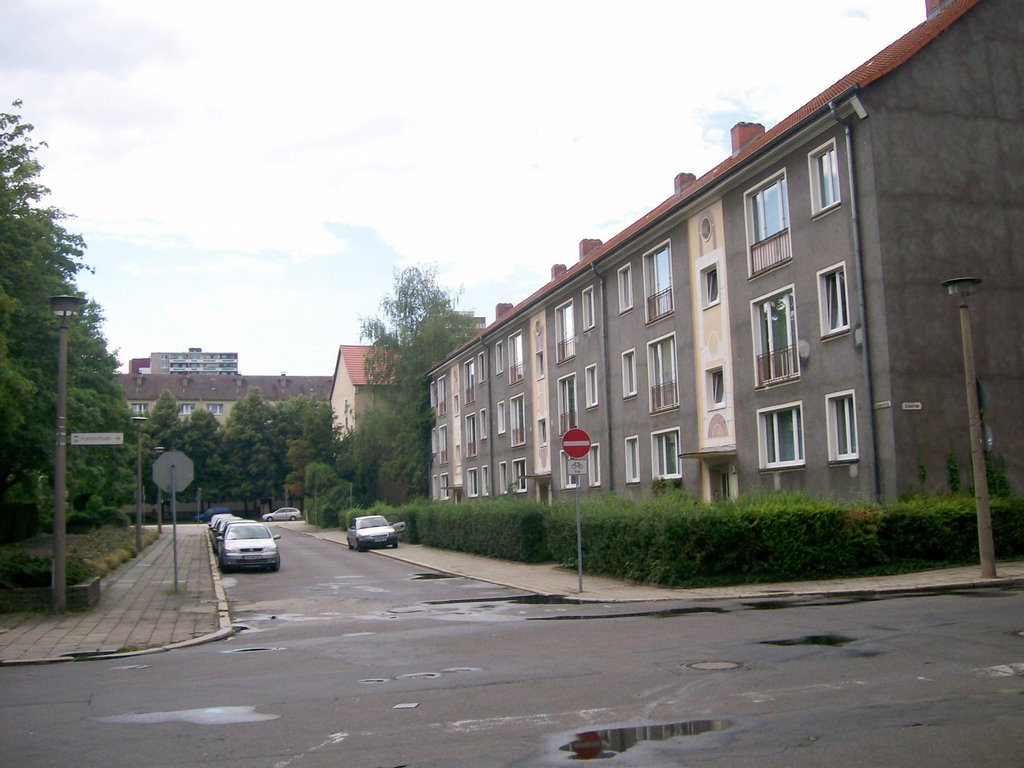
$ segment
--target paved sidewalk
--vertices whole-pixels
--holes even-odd
[[[151,653],[221,639],[233,633],[228,605],[204,525],[178,525],[178,591],[174,592],[174,553],[170,526],[165,526],[163,535],[136,560],[130,561],[103,579],[100,605],[89,611],[58,616],[47,614],[0,614],[0,666]],[[998,579],[981,579],[979,565],[941,569],[895,576],[692,589],[667,589],[584,574],[582,593],[577,572],[549,564],[526,565],[403,543],[398,549],[378,550],[362,556],[387,556],[421,568],[472,578],[532,593],[576,597],[590,601],[616,601],[754,599],[823,595],[862,595],[1024,584],[1024,561],[997,563]],[[320,529],[302,522],[273,524],[346,546],[344,531]]]
[[[40,663],[164,650],[228,636],[232,633],[227,603],[209,546],[205,526],[179,525],[177,529],[177,592],[175,592],[175,556],[171,526],[164,526],[163,534],[136,559],[129,561],[101,580],[101,600],[94,609],[84,612],[69,612],[60,616],[49,614],[0,614],[0,665]]]

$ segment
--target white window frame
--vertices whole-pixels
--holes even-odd
[[[844,333],[850,329],[849,302],[845,262],[840,262],[817,272],[818,284],[818,295],[821,336],[825,338]],[[833,317],[833,293],[839,304],[835,305],[841,317],[837,319]]]
[[[523,336],[522,331],[509,335],[509,384],[511,385],[525,380],[525,362],[523,358]]]
[[[487,380],[487,367],[485,363],[485,354],[482,350],[478,355],[478,362],[477,366],[478,376],[478,381],[481,383]]]
[[[526,493],[528,489],[527,484],[526,457],[512,460],[513,470],[514,493],[518,494],[522,494]],[[520,472],[520,466],[523,470]]]
[[[624,399],[637,396],[637,378],[636,355],[635,347],[622,352],[622,386]]]
[[[131,404],[131,412],[134,414],[144,414],[148,412],[149,408],[149,404],[144,402],[140,403],[136,402]]]
[[[802,401],[795,401],[757,410],[757,415],[760,468],[764,470],[780,469],[805,466],[805,444],[803,430]],[[787,413],[796,414],[797,423],[794,432],[794,457],[790,459],[780,459],[780,423],[777,417]],[[768,430],[769,423],[772,428]]]
[[[587,365],[584,371],[586,409],[595,408],[599,403],[597,368],[596,364]]]
[[[444,465],[448,464],[450,460],[449,452],[448,433],[448,429],[447,425],[440,425],[438,428],[438,448],[439,464]]]
[[[507,495],[509,491],[508,472],[507,462],[501,460],[498,467],[498,478],[499,482],[498,495]]]
[[[435,501],[440,499],[440,494],[439,477],[436,473],[432,477],[432,497]]]
[[[548,442],[548,436],[549,434],[547,420],[546,418],[541,418],[537,420],[537,434],[538,444],[542,447],[547,446]]]
[[[617,274],[617,285],[618,293],[619,313],[622,314],[632,310],[634,305],[632,278],[632,264],[626,264],[618,269]]]
[[[477,413],[468,413],[465,418],[465,433],[464,438],[467,448],[466,457],[475,457],[478,453],[480,448],[479,441],[479,434],[477,426]],[[472,453],[468,452],[471,447]]]
[[[600,445],[595,443],[591,447],[588,456],[588,481],[589,487],[600,487],[601,485]]]
[[[479,496],[479,480],[478,473],[476,468],[467,469],[466,478],[466,494],[468,498],[475,498]]]
[[[471,358],[463,363],[463,391],[465,395],[465,402],[468,404],[474,402],[476,398],[476,387],[477,383],[476,372],[476,358]]]
[[[701,300],[703,309],[708,309],[721,303],[721,292],[719,263],[717,261],[701,270],[700,277]]]
[[[581,305],[582,325],[584,332],[593,329],[596,325],[594,290],[592,286],[583,290],[581,296]]]
[[[790,228],[790,219],[788,203],[788,185],[785,171],[781,171],[749,191],[745,195],[745,206],[748,230],[748,242],[752,246],[776,236]],[[765,193],[776,187],[779,188],[779,200],[776,204],[769,206]],[[781,226],[770,231],[767,216],[771,211],[773,220],[778,219]]]
[[[544,350],[538,350],[535,355],[535,367],[534,365],[536,381],[543,380],[545,377],[545,367]]]
[[[576,334],[575,308],[573,299],[569,299],[568,301],[556,307],[555,311],[556,325],[556,362],[561,363],[575,358]]]
[[[624,438],[624,448],[625,480],[627,484],[635,484],[640,482],[640,468],[639,435],[631,435]]]
[[[196,403],[181,403],[179,406],[179,415],[190,415],[196,412],[197,408]]]
[[[667,240],[643,255],[644,287],[646,322],[651,323],[674,313],[674,281],[671,245]],[[667,301],[661,300],[666,306],[656,313],[651,312],[651,300],[666,293]]]
[[[576,383],[576,374],[572,373],[558,379],[557,400],[557,406],[559,417],[559,434],[561,435],[579,423],[578,393]],[[572,413],[571,419],[567,420],[563,417]],[[571,422],[567,426],[567,421]]]
[[[206,403],[206,410],[215,415],[224,415],[224,403]]]
[[[726,385],[724,368],[722,365],[706,370],[706,384],[707,406],[708,410],[714,410],[722,408],[726,406]]]
[[[680,445],[680,428],[669,429],[656,431],[651,433],[652,466],[652,478],[676,479],[681,477],[681,468],[679,455]],[[667,438],[670,434],[672,438],[672,448],[668,444]]]
[[[488,432],[487,409],[482,407],[479,412],[479,440],[482,442],[488,439]]]
[[[578,487],[578,476],[568,474],[568,463],[571,459],[568,455],[560,450],[559,457],[562,489],[574,489]]]
[[[794,380],[800,378],[799,341],[795,289],[794,285],[790,284],[771,293],[757,298],[751,302],[752,333],[754,359],[755,387],[769,386]],[[765,319],[765,305],[781,297],[786,297],[788,321],[786,325],[788,343],[782,346],[775,337],[775,325]],[[767,355],[774,355],[769,366],[769,375],[763,377],[759,359]],[[779,356],[780,351],[790,349],[789,359]]]
[[[506,417],[506,402],[504,400],[497,402],[497,435],[503,435],[507,432]]]
[[[449,477],[448,473],[442,473],[440,476],[440,500],[448,500],[450,497],[450,490]]]
[[[489,465],[484,465],[480,467],[481,475],[481,496],[490,496],[490,478]]]
[[[841,204],[841,194],[838,153],[834,139],[808,153],[808,162],[812,211],[812,217],[835,209]]]
[[[847,390],[826,394],[826,420],[828,433],[829,462],[849,462],[859,460],[856,399],[854,390]]]
[[[651,413],[659,412],[678,407],[680,400],[680,378],[674,333],[653,340],[648,343],[647,367],[649,380],[649,409]],[[668,405],[662,404],[655,409],[654,387],[663,387],[669,384],[673,384],[675,388],[674,403]],[[669,359],[665,361],[664,348],[670,352]]]
[[[526,445],[527,440],[526,435],[526,420],[525,397],[523,394],[509,399],[509,408],[510,412],[509,417],[510,444],[514,447],[520,447]],[[522,442],[518,443],[514,442],[517,430],[522,430]]]
[[[495,342],[494,351],[495,374],[499,374],[503,373],[505,369],[504,362],[504,342],[500,340]]]

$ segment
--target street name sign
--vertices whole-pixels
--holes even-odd
[[[71,433],[71,445],[122,445],[124,441],[124,437],[123,433]]]

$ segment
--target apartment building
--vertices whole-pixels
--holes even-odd
[[[1024,18],[1014,0],[928,0],[927,20],[770,129],[740,122],[732,130],[732,155],[702,177],[678,173],[672,196],[607,242],[583,239],[575,264],[553,266],[550,282],[516,306],[500,305],[493,323],[429,372],[434,411],[432,493],[439,500],[512,493],[551,501],[581,489],[643,497],[658,483],[677,484],[704,500],[771,491],[803,491],[824,497],[879,499],[948,490],[951,467],[969,485],[970,452],[958,299],[948,296],[942,281],[967,275],[983,279],[969,298],[977,373],[989,395],[985,418],[1012,488],[1024,488],[1024,414],[1017,401],[1024,387],[1024,312],[1024,183]],[[584,427],[593,440],[588,477],[567,476],[559,437],[572,426]]]
[[[200,347],[194,347],[185,352],[152,352],[148,358],[133,358],[130,364],[130,372],[134,374],[149,375],[174,374],[179,375],[235,375],[239,373],[237,352],[204,352]]]

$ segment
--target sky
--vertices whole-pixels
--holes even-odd
[[[411,265],[434,269],[461,309],[493,320],[497,302],[519,303],[549,280],[551,265],[575,263],[582,238],[609,239],[672,195],[677,173],[703,174],[730,156],[730,127],[743,120],[771,127],[926,18],[925,0],[520,0],[361,0],[4,0],[0,5],[0,112],[20,98],[22,119],[34,125],[49,203],[73,216],[64,225],[87,241],[86,266],[77,288],[102,308],[107,345],[126,372],[130,358],[197,347],[209,352],[237,352],[243,375],[332,375],[339,344],[361,344],[362,321],[377,316],[398,271]]]

